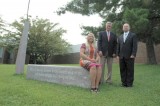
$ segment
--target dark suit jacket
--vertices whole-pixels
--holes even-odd
[[[103,55],[105,56],[114,57],[111,55],[116,54],[117,40],[117,38],[115,34],[111,32],[110,33],[110,38],[109,42],[108,39],[106,31],[103,31],[99,33],[98,40],[98,51],[102,51]]]
[[[136,33],[129,32],[129,33],[124,44],[123,35],[123,34],[120,36],[118,38],[117,53],[117,55],[121,58],[126,58],[126,59],[130,58],[131,55],[136,56],[137,50],[137,38],[135,34]]]

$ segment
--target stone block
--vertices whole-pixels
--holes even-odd
[[[35,65],[29,64],[27,67],[27,79],[31,79],[36,80],[49,82],[54,83],[62,84],[66,85],[70,85],[86,88],[90,88],[90,83],[91,85],[90,81],[89,72],[83,68],[82,67],[74,66],[66,66],[50,65]]]

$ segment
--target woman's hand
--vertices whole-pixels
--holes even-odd
[[[94,59],[90,59],[91,62],[96,63],[96,60]]]

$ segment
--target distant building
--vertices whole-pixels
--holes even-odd
[[[17,54],[15,50],[8,50],[4,47],[0,47],[0,64],[15,64],[16,60],[16,56]],[[26,57],[25,63],[28,64],[29,62],[29,57],[27,54]]]
[[[80,59],[79,53],[81,45],[82,44],[77,44],[79,45],[71,45],[70,49],[69,49],[67,54],[61,55],[56,55],[49,59],[48,62],[50,64],[78,64],[79,62],[79,57]]]
[[[15,62],[14,56],[14,52],[10,51],[9,51],[4,47],[0,47],[0,63],[7,64],[14,64]]]

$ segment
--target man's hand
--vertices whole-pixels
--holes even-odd
[[[103,55],[102,51],[99,51],[99,56],[102,57]]]
[[[119,59],[119,56],[115,57],[118,59]]]
[[[116,57],[116,54],[111,55],[114,57]]]
[[[135,58],[135,56],[131,55],[130,58]]]

